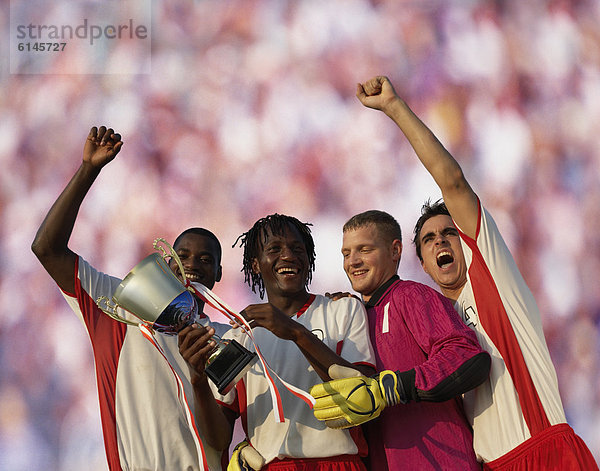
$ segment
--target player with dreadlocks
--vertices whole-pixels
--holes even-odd
[[[287,215],[273,214],[257,221],[250,230],[238,238],[244,250],[243,267],[246,282],[262,299],[266,291],[268,302],[248,306],[241,312],[253,328],[254,339],[268,365],[284,381],[306,391],[315,383],[331,379],[327,370],[334,364],[357,368],[364,374],[374,374],[374,358],[368,335],[366,312],[360,302],[352,297],[335,301],[309,292],[308,288],[315,265],[315,248],[309,225]],[[270,393],[260,363],[256,363],[233,390],[223,397],[204,379],[204,386],[196,386],[196,398],[202,401],[200,424],[211,425],[207,442],[218,450],[226,450],[231,441],[234,420],[240,415],[248,443],[264,458],[264,469],[291,470],[301,469],[322,470],[338,469],[365,470],[361,458],[368,451],[358,428],[355,432],[330,429],[316,419],[308,406],[275,379],[281,398],[285,420],[282,424],[275,420]],[[224,338],[234,338],[250,351],[255,346],[241,329],[232,329]],[[235,454],[229,469],[244,469],[240,457],[244,452]],[[203,362],[199,361],[197,374],[203,374]],[[205,336],[208,343],[210,329]]]
[[[305,247],[308,258],[308,271],[305,286],[307,289],[312,279],[312,273],[315,268],[315,262],[316,256],[314,243],[310,229],[311,224],[301,222],[296,218],[291,216],[281,215],[276,213],[260,219],[255,223],[251,229],[238,237],[234,246],[239,242],[244,249],[243,258],[243,266],[242,271],[245,276],[245,282],[251,287],[253,292],[258,292],[261,299],[263,299],[265,290],[263,280],[259,273],[253,271],[253,260],[258,258],[262,245],[266,242],[267,234],[269,233],[279,236],[283,235],[290,226],[295,228],[298,232]]]

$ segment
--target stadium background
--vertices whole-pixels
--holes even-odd
[[[418,265],[410,239],[423,200],[441,195],[394,125],[380,113],[362,107],[354,95],[357,82],[382,74],[389,76],[398,91],[458,159],[475,190],[493,214],[541,308],[546,337],[557,372],[568,420],[600,460],[600,288],[600,29],[600,1],[592,0],[435,1],[368,0],[291,1],[276,0],[155,2],[152,4],[151,74],[62,74],[63,67],[87,60],[74,53],[47,61],[45,74],[10,74],[7,41],[3,41],[0,69],[0,470],[105,470],[91,349],[86,333],[29,249],[43,216],[80,163],[83,143],[90,126],[107,124],[122,134],[125,145],[117,159],[104,170],[83,205],[70,246],[103,271],[122,276],[151,250],[154,237],[172,239],[184,228],[203,225],[217,233],[224,247],[224,278],[214,291],[237,310],[258,299],[243,284],[240,249],[231,245],[256,219],[272,212],[286,213],[312,223],[317,246],[317,267],[311,291],[349,290],[339,254],[342,224],[354,213],[375,207],[395,214],[405,232],[401,276],[431,284]],[[113,72],[124,59],[130,65],[148,58],[128,52],[125,40],[104,59]],[[0,1],[0,28],[9,31],[9,1]],[[80,17],[76,1],[69,11],[74,22]]]

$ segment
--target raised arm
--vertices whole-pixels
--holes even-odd
[[[82,163],[63,191],[52,206],[39,228],[31,248],[46,270],[64,292],[74,293],[74,270],[76,259],[76,254],[68,248],[68,243],[82,202],[103,166],[113,160],[120,150],[123,144],[120,135],[104,126],[98,128],[92,127],[87,137],[84,147]]]
[[[477,224],[478,210],[478,199],[465,177],[460,166],[450,153],[443,146],[429,128],[416,116],[405,102],[396,93],[389,79],[383,76],[377,76],[362,84],[358,84],[356,95],[363,105],[370,108],[382,111],[395,122],[408,140],[420,160],[426,169],[430,173],[441,190],[444,201],[451,215],[461,229],[469,236],[474,238]]]

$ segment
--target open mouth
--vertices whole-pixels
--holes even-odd
[[[441,269],[447,268],[454,262],[454,258],[450,252],[444,251],[442,252],[441,252],[437,255],[436,260],[438,267],[443,268]]]
[[[295,275],[299,274],[299,270],[298,268],[288,267],[281,267],[276,270],[277,274],[282,275]]]
[[[192,273],[186,272],[185,274],[185,278],[191,282],[195,282],[200,283],[202,282],[202,277],[196,273]]]

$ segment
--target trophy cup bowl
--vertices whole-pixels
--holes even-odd
[[[115,320],[131,325],[148,324],[156,331],[168,335],[176,335],[179,331],[195,322],[198,314],[198,302],[190,290],[178,279],[169,266],[165,258],[171,256],[176,261],[182,275],[186,272],[177,254],[164,239],[156,239],[153,246],[163,254],[154,253],[146,257],[127,274],[113,294],[112,301],[105,297],[98,298],[97,303],[101,310]],[[222,340],[216,334],[217,344],[206,363],[205,370],[208,376],[217,386],[221,394],[226,394],[251,367],[257,358],[257,354],[249,351],[234,340]],[[119,307],[139,318],[138,322],[121,317],[117,312]],[[170,251],[158,246],[158,242],[162,242]]]
[[[121,282],[115,291],[112,298],[112,304],[104,297],[97,300],[99,306],[107,314],[116,320],[129,324],[137,325],[141,322],[148,324],[156,331],[169,335],[175,335],[182,329],[195,321],[198,313],[198,305],[195,298],[174,274],[164,258],[157,253],[153,253],[145,258],[132,269]],[[141,321],[136,322],[123,318],[117,314],[117,308],[121,308],[131,313]]]

